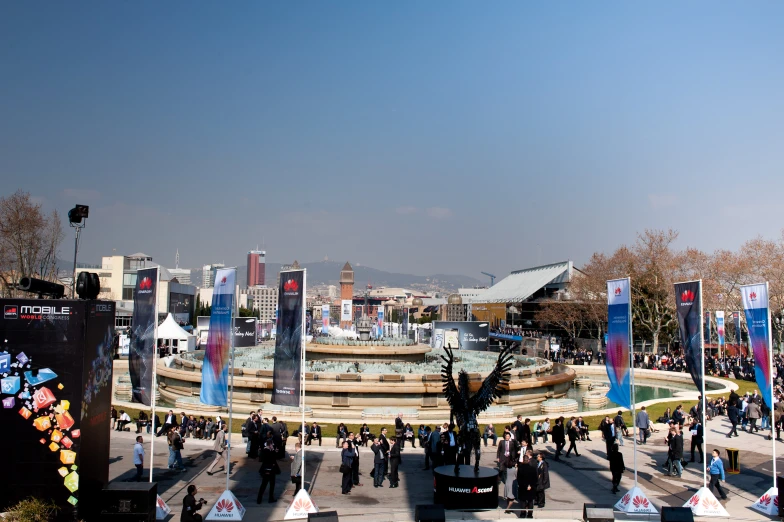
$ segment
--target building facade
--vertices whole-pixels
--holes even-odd
[[[216,273],[218,269],[225,268],[225,265],[221,263],[216,263],[203,266],[202,283],[202,288],[213,288],[215,281]]]
[[[275,321],[276,317],[275,315],[278,301],[278,289],[264,286],[248,287],[246,291],[247,299],[247,307],[253,309],[259,310],[260,316],[260,321],[264,322]]]
[[[339,281],[340,287],[340,295],[341,301],[346,301],[344,300],[352,301],[353,299],[354,271],[350,264],[346,262],[340,273],[340,277]],[[341,328],[350,328],[352,321],[341,321]],[[354,318],[358,317],[354,312]]]
[[[247,255],[247,287],[262,286],[266,285],[266,252],[261,250],[250,250]]]

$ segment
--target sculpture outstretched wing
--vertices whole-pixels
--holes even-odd
[[[443,392],[450,406],[456,404],[459,396],[459,392],[453,377],[453,353],[450,345],[443,347],[447,355],[446,356],[442,355],[441,358],[445,364],[442,368],[441,372],[443,387]]]
[[[496,366],[492,373],[487,376],[478,392],[469,400],[469,408],[477,415],[488,408],[496,397],[500,397],[500,392],[505,388],[509,381],[510,377],[510,373],[513,363],[513,356],[509,350],[502,350],[499,354]]]

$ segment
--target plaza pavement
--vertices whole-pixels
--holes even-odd
[[[369,472],[372,467],[372,452],[367,448],[361,448],[360,466],[362,487],[354,488],[350,495],[340,495],[340,457],[334,439],[325,439],[322,446],[307,446],[306,488],[322,511],[337,510],[342,521],[413,522],[416,505],[433,503],[432,475],[423,469],[423,450],[407,446],[403,452],[399,488],[373,488]],[[577,443],[581,456],[553,462],[554,445],[539,443],[534,450],[549,452],[551,487],[547,492],[546,509],[535,511],[535,518],[541,520],[581,520],[583,503],[614,504],[620,496],[611,493],[610,475],[605,457],[605,446],[598,431],[593,431],[590,442]],[[759,521],[767,518],[748,507],[773,484],[771,472],[771,442],[764,439],[767,434],[749,434],[741,431],[738,438],[726,439],[729,422],[723,417],[708,423],[708,454],[714,448],[720,448],[726,464],[726,447],[740,449],[741,474],[727,476],[728,501],[725,506],[733,520]],[[201,512],[204,516],[225,488],[225,476],[221,471],[210,477],[205,471],[212,461],[212,442],[186,439],[183,455],[187,469],[185,473],[166,470],[168,447],[164,437],[157,437],[155,444],[155,473],[159,494],[173,510],[168,520],[179,520],[182,501],[189,483],[197,484],[200,493],[209,503]],[[660,465],[666,460],[665,429],[660,429],[638,453],[639,485],[656,507],[683,505],[702,484],[702,467],[696,463],[688,465],[681,479],[665,476]],[[231,489],[248,510],[244,521],[281,521],[292,498],[293,487],[289,477],[289,459],[280,461],[282,472],[277,479],[275,496],[279,498],[277,503],[268,505],[266,492],[263,505],[256,505],[256,495],[260,482],[258,461],[248,459],[239,436],[233,434],[232,439],[237,446],[232,456]],[[111,432],[110,481],[122,481],[133,477],[132,452],[136,433]],[[517,517],[499,509],[485,512],[447,512],[448,520],[497,519],[512,519]],[[627,468],[621,486],[622,493],[633,486],[633,440],[627,437],[622,450]],[[482,454],[482,465],[494,466],[495,450],[491,444]],[[659,516],[627,516],[616,512],[616,519],[659,520]],[[685,440],[685,458],[689,459],[690,437],[687,433]],[[150,436],[144,433],[146,452],[149,460]],[[287,451],[292,452],[295,439],[290,437]],[[778,459],[778,471],[784,471],[784,460]],[[784,444],[777,443],[777,451],[784,451]],[[145,478],[150,471],[145,464]]]

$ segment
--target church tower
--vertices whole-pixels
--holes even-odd
[[[346,262],[340,273],[340,293],[341,301],[347,300],[352,302],[353,296],[354,272],[350,264]],[[352,321],[341,321],[341,328],[350,328]],[[352,316],[353,314],[353,303],[352,305]],[[342,309],[342,302],[341,304],[341,311]]]

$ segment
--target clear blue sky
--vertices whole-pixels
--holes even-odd
[[[264,241],[270,261],[333,259],[410,273],[496,273],[569,258],[581,264],[596,250],[611,250],[645,228],[677,228],[680,247],[735,248],[751,236],[779,236],[784,169],[784,2],[353,2],[95,2],[0,2],[0,172],[3,195],[20,188],[63,213],[75,203],[90,204],[92,213],[83,237],[82,261],[98,261],[101,255],[142,251],[171,266],[178,246],[182,265],[195,267],[212,260],[243,264],[245,251]]]

